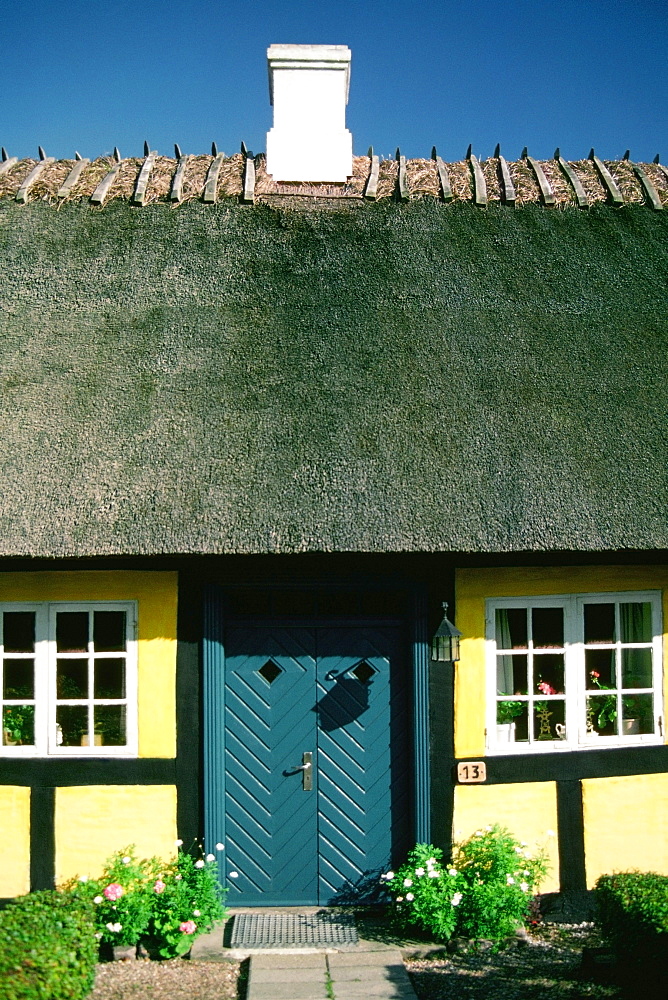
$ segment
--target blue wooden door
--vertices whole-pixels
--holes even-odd
[[[248,626],[230,628],[226,636],[226,750],[225,773],[227,866],[239,875],[230,881],[229,905],[290,905],[325,904],[343,899],[356,884],[377,884],[377,875],[408,847],[410,808],[408,797],[410,762],[407,722],[408,688],[398,627],[367,625],[346,627]],[[304,754],[312,754],[312,768],[304,781]]]

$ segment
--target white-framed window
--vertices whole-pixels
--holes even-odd
[[[2,722],[1,754],[9,756],[80,756],[137,755],[137,685],[136,602],[27,603],[0,603],[0,703]]]
[[[661,595],[657,591],[489,599],[486,603],[487,687],[487,747],[491,752],[518,753],[663,742],[663,721]]]

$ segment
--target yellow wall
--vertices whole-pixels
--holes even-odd
[[[663,590],[664,650],[664,692],[668,692],[668,634],[665,627],[668,622],[668,567],[609,566],[603,567],[565,566],[561,567],[511,567],[458,570],[456,576],[456,624],[463,634],[461,642],[461,659],[456,666],[455,683],[455,751],[457,757],[477,757],[485,755],[485,703],[486,681],[485,639],[485,602],[486,598],[641,590]]]
[[[55,826],[56,879],[57,884],[77,875],[97,876],[110,854],[134,844],[140,857],[158,856],[166,860],[175,854],[176,824],[176,788],[172,786],[135,785],[131,786],[79,786],[56,789]]]
[[[582,780],[587,884],[591,888],[600,874],[635,869],[668,873],[668,774],[652,774]]]
[[[519,839],[527,842],[530,850],[545,849],[549,858],[550,871],[546,880],[541,886],[541,892],[559,891],[559,862],[557,838],[557,815],[556,784],[552,782],[536,782],[495,785],[459,785],[455,787],[454,830],[454,842],[465,840],[477,830],[496,823],[507,828]]]
[[[0,897],[11,897],[27,893],[30,889],[30,855],[29,851],[30,833],[30,789],[26,787],[0,786]]]
[[[138,720],[140,757],[174,757],[176,753],[176,704],[175,697],[176,675],[177,573],[136,571],[68,571],[64,572],[13,572],[0,574],[0,601],[99,601],[134,600],[138,602]]]

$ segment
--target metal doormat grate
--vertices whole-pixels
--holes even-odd
[[[358,936],[354,916],[349,914],[318,912],[313,914],[264,913],[252,914],[237,914],[234,918],[230,944],[231,948],[271,949],[276,948],[307,948],[320,949],[330,947],[350,947],[358,944]]]

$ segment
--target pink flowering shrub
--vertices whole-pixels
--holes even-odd
[[[103,890],[103,894],[106,899],[112,901],[118,900],[124,893],[123,887],[117,883],[111,883]]]
[[[100,879],[72,879],[63,889],[86,901],[93,911],[98,940],[107,945],[134,945],[142,941],[154,957],[173,958],[188,951],[196,937],[212,929],[215,922],[226,916],[223,904],[224,891],[218,883],[216,862],[194,857],[181,851],[179,846],[178,856],[172,861],[165,863],[156,858],[138,859],[132,847],[124,848],[107,861]]]

